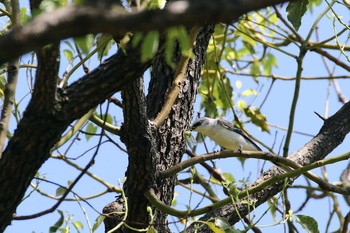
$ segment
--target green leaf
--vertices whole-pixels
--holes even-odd
[[[83,54],[87,55],[92,47],[93,47],[94,43],[94,35],[90,34],[87,35],[82,37],[76,38],[74,38],[74,41],[80,49]]]
[[[102,58],[102,57],[107,56],[110,49],[113,43],[112,36],[108,34],[100,34],[96,39],[96,43],[98,58],[101,62]]]
[[[225,233],[225,230],[215,225],[215,223],[211,222],[205,222],[206,225],[215,233]]]
[[[155,226],[150,226],[148,230],[147,229],[147,233],[157,233],[158,231],[153,227]]]
[[[64,187],[58,187],[56,190],[56,196],[61,196],[65,193],[67,189]]]
[[[299,0],[290,2],[289,3],[286,10],[287,12],[287,18],[291,23],[296,30],[298,31],[298,30],[301,25],[301,20],[307,9],[309,2],[308,0]]]
[[[313,7],[318,6],[324,1],[320,0],[309,0],[308,10],[312,13],[313,11]]]
[[[82,230],[84,226],[83,225],[80,221],[79,221],[72,222],[73,225],[78,232],[80,232],[81,228]]]
[[[1,99],[4,95],[4,92],[6,84],[6,80],[4,76],[5,75],[0,75],[0,97]]]
[[[166,1],[164,0],[150,0],[149,3],[149,9],[163,9],[165,5]]]
[[[132,47],[135,47],[139,44],[143,37],[143,33],[139,32],[138,32],[134,34],[132,38]]]
[[[69,45],[70,50],[75,52],[75,49],[70,41],[66,41],[64,42],[68,47]]]
[[[233,88],[232,88],[230,80],[227,78],[224,77],[219,79],[215,86],[214,91],[216,99],[215,104],[223,110],[223,114],[225,114],[226,111],[231,108]],[[217,89],[217,93],[216,91]]]
[[[295,215],[296,219],[296,221],[307,231],[305,232],[312,233],[319,233],[318,225],[317,221],[313,218],[309,216],[303,215]]]
[[[201,109],[204,109],[205,113],[205,117],[206,116],[214,118],[218,116],[218,110],[216,105],[212,98],[204,98],[201,104]]]
[[[87,134],[85,134],[87,142],[97,131],[98,127],[93,124],[94,123],[89,123],[86,128],[86,130]]]
[[[219,227],[220,228],[224,229],[225,233],[232,233],[241,232],[236,230],[235,230],[233,226],[230,224],[226,218],[218,217],[216,218],[215,219],[215,225]]]
[[[40,7],[40,10],[45,12],[49,11],[53,11],[55,9],[60,7],[65,6],[68,4],[68,0],[43,0],[40,4],[39,9]]]
[[[182,55],[187,56],[191,56],[192,52],[192,49],[190,44],[188,32],[186,31],[185,27],[181,26],[179,27],[177,27],[178,33],[178,39],[182,53]]]
[[[64,227],[66,228],[61,228],[58,230],[62,233],[69,233],[70,231],[70,230],[69,226]]]
[[[176,35],[174,35],[174,33],[172,29],[168,29],[166,33],[165,50],[165,59],[167,64],[174,69],[176,65],[175,64],[173,61],[175,48],[176,42]]]
[[[270,132],[267,122],[267,118],[261,113],[259,109],[250,107],[246,108],[243,108],[244,112],[247,116],[252,122],[253,123],[258,126],[263,130],[261,131]]]
[[[94,224],[92,228],[92,232],[95,232],[101,224],[105,218],[106,217],[101,215],[97,217]]]
[[[242,92],[242,96],[249,97],[247,96],[253,95],[257,95],[258,94],[256,90],[254,89],[248,89]]]
[[[224,173],[222,174],[226,180],[227,183],[235,182],[235,178],[234,177],[231,173]]]
[[[157,31],[151,31],[147,33],[141,46],[141,61],[144,62],[145,62],[153,58],[155,55],[158,49],[159,43],[159,32]]]
[[[64,221],[64,215],[62,211],[60,210],[58,210],[59,215],[60,213],[60,217],[59,220],[53,225],[55,226],[51,226],[49,230],[50,233],[58,232],[56,231],[63,225]]]
[[[237,188],[237,184],[234,182],[230,182],[232,183],[229,183],[227,187],[228,191],[228,193],[235,199],[233,200],[238,200],[239,189]]]
[[[256,77],[261,73],[260,70],[260,63],[258,59],[256,57],[253,61],[253,62],[250,68],[250,73],[253,77],[256,82],[258,81]]]
[[[27,16],[27,9],[26,7],[22,7],[20,11],[20,22],[23,26],[26,22],[28,22],[30,18],[28,14]]]
[[[276,208],[278,205],[278,199],[276,197],[272,197],[274,198],[270,198],[268,201],[268,204],[270,212],[276,224],[278,222],[276,218],[276,214],[277,210]]]
[[[243,112],[246,107],[246,102],[243,100],[238,100],[237,105],[240,111]]]
[[[113,122],[113,117],[109,114],[107,114],[107,117],[104,113],[103,115],[100,115],[100,118],[104,121],[105,119],[106,123],[112,124]]]
[[[277,60],[275,56],[273,54],[269,53],[267,55],[262,61],[264,69],[264,74],[266,75],[270,75],[273,67],[277,67]]]
[[[73,55],[72,51],[65,49],[63,52],[68,61],[71,62],[73,59]]]

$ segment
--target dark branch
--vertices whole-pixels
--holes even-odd
[[[0,65],[10,59],[38,48],[50,43],[57,42],[65,38],[81,36],[90,33],[107,33],[115,35],[123,35],[127,32],[132,31],[139,31],[160,30],[177,25],[183,25],[192,26],[196,24],[201,24],[221,22],[230,22],[237,19],[244,14],[251,11],[286,2],[288,0],[263,0],[259,1],[251,0],[203,0],[199,1],[178,1],[170,3],[162,10],[157,9],[133,13],[126,12],[123,8],[116,6],[110,10],[100,8],[71,6],[59,9],[55,11],[46,13],[37,17],[22,28],[11,32],[4,36],[0,40]]]

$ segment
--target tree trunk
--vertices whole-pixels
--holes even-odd
[[[124,186],[128,204],[128,213],[127,223],[133,227],[142,228],[148,226],[149,222],[147,208],[150,205],[144,195],[145,190],[153,188],[161,201],[168,205],[171,205],[174,193],[176,177],[172,177],[167,179],[160,179],[158,175],[160,171],[165,170],[180,162],[185,149],[184,132],[187,130],[192,119],[193,112],[193,108],[200,76],[201,68],[204,63],[204,58],[207,46],[211,35],[213,31],[213,26],[207,26],[202,28],[197,38],[197,42],[194,51],[194,58],[190,60],[180,92],[175,102],[169,115],[161,127],[157,128],[151,122],[162,108],[173,82],[175,71],[166,63],[164,54],[155,59],[152,66],[151,79],[148,92],[150,94],[145,98],[143,79],[136,80],[122,91],[124,111],[124,121],[121,140],[127,145],[129,160],[129,165],[126,173],[127,179]],[[157,218],[154,223],[158,232],[170,232],[167,222],[167,215],[158,211]],[[181,54],[178,49],[174,56],[175,65],[179,61]],[[109,230],[113,227],[109,225],[105,231]]]

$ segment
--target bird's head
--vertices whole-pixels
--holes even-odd
[[[189,130],[196,131],[204,134],[207,129],[215,124],[215,119],[213,119],[207,117],[203,117],[196,119],[192,124]]]

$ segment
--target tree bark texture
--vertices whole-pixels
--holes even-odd
[[[33,96],[14,134],[3,153],[0,163],[0,190],[7,190],[0,192],[0,233],[10,224],[13,215],[24,194],[35,174],[44,162],[49,158],[51,150],[69,124],[99,104],[126,85],[142,75],[151,62],[141,63],[140,58],[140,54],[138,50],[128,50],[127,56],[121,51],[107,60],[96,69],[66,88],[56,90],[56,81],[59,60],[57,56],[56,47],[51,48],[51,55],[43,51],[38,51],[38,67]]]
[[[144,88],[143,77],[136,80],[130,85],[123,89],[122,94],[124,110],[124,120],[121,140],[127,145],[129,160],[129,165],[126,173],[127,179],[124,186],[128,204],[128,214],[127,223],[135,227],[140,228],[148,226],[149,220],[146,206],[150,205],[144,195],[145,190],[153,188],[160,199],[166,204],[170,205],[173,198],[176,177],[172,177],[164,180],[159,178],[159,172],[169,168],[180,161],[185,148],[184,133],[188,128],[192,118],[193,112],[193,108],[200,76],[201,68],[204,63],[204,59],[207,46],[213,30],[213,26],[207,26],[202,28],[198,36],[196,46],[194,49],[194,58],[190,60],[185,77],[184,81],[180,84],[181,90],[175,102],[169,115],[162,126],[156,128],[152,121],[163,106],[165,100],[172,85],[175,73],[175,70],[168,65],[165,61],[164,55],[158,56],[153,63],[147,99],[143,89]],[[158,211],[155,227],[160,232],[170,232],[167,223],[167,215]],[[179,61],[181,54],[179,48],[174,55],[174,60],[175,64]]]

